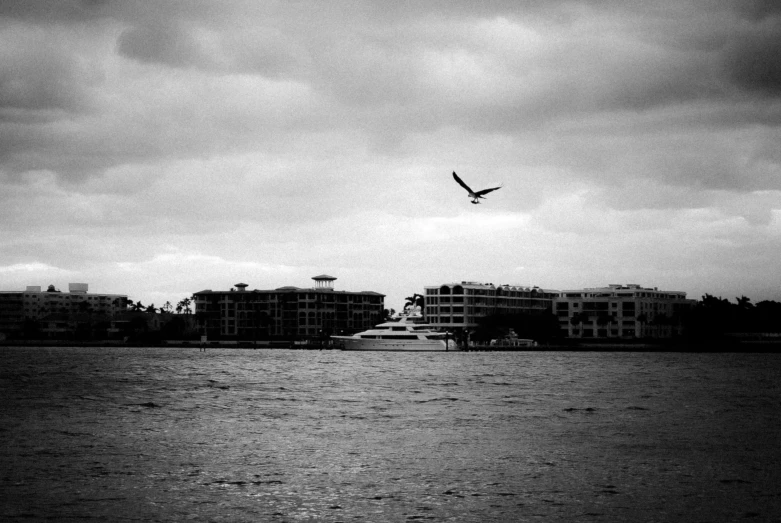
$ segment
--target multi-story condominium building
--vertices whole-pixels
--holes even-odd
[[[495,314],[539,313],[552,308],[557,291],[546,290],[541,288],[516,285],[498,285],[464,281],[459,283],[448,283],[436,286],[425,286],[425,316],[427,322],[437,327],[451,329],[467,329],[477,327],[480,318]]]
[[[333,283],[336,277],[326,275],[314,276],[315,288],[301,288],[289,286],[271,290],[247,290],[248,284],[240,283],[228,291],[218,291],[206,290],[195,293],[196,316],[200,332],[210,339],[232,339],[247,340],[280,337],[304,337],[323,336],[335,333],[365,330],[380,322],[384,311],[384,295],[370,291],[355,292],[334,290]]]
[[[561,331],[570,337],[579,338],[640,338],[644,337],[667,338],[681,334],[682,327],[681,323],[683,311],[694,305],[695,300],[686,299],[686,293],[679,291],[662,291],[655,288],[645,288],[635,284],[611,284],[606,287],[560,291],[555,301],[555,313],[559,319]]]
[[[0,333],[11,334],[22,330],[25,320],[38,321],[49,315],[56,314],[61,316],[82,313],[93,313],[103,315],[112,316],[127,309],[127,295],[113,294],[93,294],[88,292],[88,283],[69,283],[69,292],[62,292],[49,285],[47,291],[42,291],[40,286],[29,286],[23,291],[0,291]]]

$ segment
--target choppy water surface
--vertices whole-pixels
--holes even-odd
[[[781,356],[767,354],[552,353],[363,353],[330,351],[56,348],[1,348],[0,363],[0,519],[32,521],[50,519],[121,521],[596,521],[770,521],[781,517]]]

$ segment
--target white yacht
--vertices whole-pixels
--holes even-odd
[[[337,346],[343,350],[384,351],[453,351],[458,349],[453,339],[447,333],[434,331],[432,326],[421,322],[423,317],[411,315],[402,315],[397,318],[377,325],[373,328],[350,336],[331,336]]]

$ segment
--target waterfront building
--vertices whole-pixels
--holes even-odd
[[[495,285],[491,283],[483,283],[463,281],[459,283],[449,283],[425,287],[425,315],[427,323],[444,329],[468,329],[477,327],[479,319],[491,315],[532,314],[541,313],[552,308],[554,298],[558,295],[556,291],[520,285]]]
[[[339,291],[334,289],[335,277],[323,274],[312,278],[315,282],[314,287],[306,288],[287,286],[271,290],[247,290],[248,284],[239,283],[228,291],[205,290],[195,293],[195,310],[200,332],[210,339],[233,339],[242,340],[265,339],[277,337],[313,337],[341,333],[351,333],[368,329],[381,321],[384,311],[384,295],[373,291]]]
[[[55,315],[61,321],[67,321],[67,317],[88,314],[107,316],[112,316],[127,309],[127,295],[115,294],[88,293],[88,283],[70,283],[68,292],[62,292],[56,289],[53,285],[49,285],[46,291],[42,291],[41,286],[29,286],[23,291],[0,291],[0,333],[14,335],[22,331],[26,322],[37,323],[48,316]]]
[[[561,331],[571,338],[668,338],[682,334],[682,320],[683,312],[694,305],[696,301],[686,298],[686,293],[679,291],[663,291],[656,288],[648,288],[635,284],[611,284],[605,287],[560,291],[555,300],[555,313],[559,320]]]

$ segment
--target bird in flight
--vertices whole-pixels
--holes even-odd
[[[453,176],[456,182],[457,182],[468,192],[473,204],[480,204],[479,199],[484,199],[483,195],[493,191],[501,188],[501,186],[482,190],[474,192],[469,186],[465,184],[455,172],[453,172]]]

